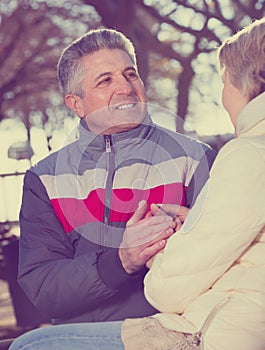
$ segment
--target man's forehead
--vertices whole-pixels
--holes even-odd
[[[125,69],[132,68],[137,69],[129,55],[125,51],[118,49],[111,50],[109,49],[102,49],[91,54],[87,55],[82,58],[84,66],[91,74],[91,75],[96,76],[103,73],[108,72],[110,73],[115,71],[120,70],[124,71]]]

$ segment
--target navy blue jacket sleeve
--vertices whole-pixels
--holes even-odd
[[[114,296],[124,284],[129,283],[135,278],[127,274],[114,256],[117,252],[104,252],[99,248],[75,257],[75,243],[64,231],[54,212],[46,191],[38,176],[29,171],[25,174],[22,205],[20,213],[20,222],[21,228],[18,281],[34,305],[47,314],[52,318],[71,317],[98,306],[104,301]],[[115,278],[106,286],[101,277],[100,268],[104,279],[104,266],[109,266],[115,264]]]

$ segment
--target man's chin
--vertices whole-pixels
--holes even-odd
[[[141,124],[141,121],[137,120],[139,121],[136,121],[125,123],[118,125],[113,126],[104,131],[104,133],[105,135],[110,134],[114,134],[128,131],[135,128]]]

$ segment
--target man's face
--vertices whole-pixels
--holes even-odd
[[[137,69],[128,55],[125,51],[117,49],[114,50],[104,49],[82,58],[84,73],[84,78],[82,82],[83,97],[79,99],[79,109],[77,112],[80,118],[85,118],[88,126],[91,131],[97,134],[112,134],[128,130],[135,127],[141,123],[146,115],[146,93],[143,83],[138,74]]]

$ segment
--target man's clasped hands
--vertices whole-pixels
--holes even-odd
[[[173,234],[180,229],[189,211],[189,209],[185,207],[173,204],[151,204],[150,211],[147,211],[148,207],[145,200],[139,202],[138,207],[134,214],[128,222],[124,233],[122,242],[119,248],[119,256],[124,269],[129,274],[138,273],[145,265],[149,270],[157,253],[162,252],[165,247],[168,238]]]

